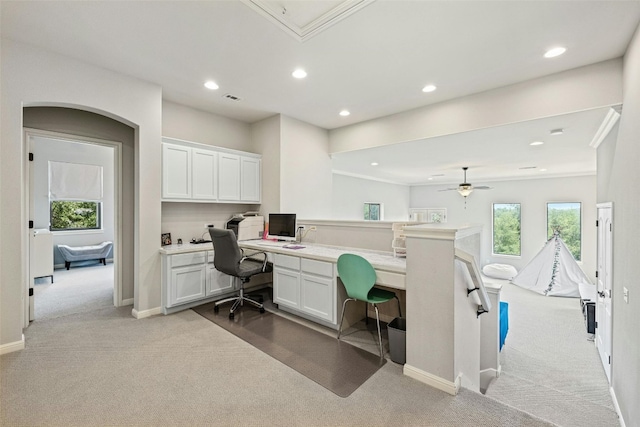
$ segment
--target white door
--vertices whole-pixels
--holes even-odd
[[[598,219],[597,246],[597,282],[596,331],[596,344],[608,380],[611,381],[611,353],[612,347],[611,343],[612,327],[612,203],[597,204]]]

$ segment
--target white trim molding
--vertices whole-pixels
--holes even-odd
[[[613,108],[610,108],[608,112],[600,126],[589,145],[595,149],[602,143],[617,122],[621,114]]]
[[[137,309],[132,309],[132,313],[133,317],[137,319],[141,319],[149,317],[160,314],[162,314],[162,310],[161,307],[158,307],[150,309],[141,311],[135,310]]]
[[[128,299],[123,299],[121,302],[120,306],[134,305],[134,298],[130,298]]]
[[[620,407],[617,400],[615,392],[612,386],[609,389],[616,412],[619,418],[620,426],[622,427],[626,427],[626,426],[623,415],[622,415]]]
[[[0,346],[0,355],[2,355],[22,350],[25,348],[25,338],[23,333],[22,335],[22,339],[19,341],[14,342],[1,345]]]
[[[408,376],[421,382],[447,393],[455,396],[459,392],[461,381],[461,375],[458,375],[454,382],[449,381],[409,365],[405,363],[403,370],[404,375]]]

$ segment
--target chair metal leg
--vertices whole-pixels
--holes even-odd
[[[376,304],[372,304],[374,307],[376,314],[378,336],[378,338],[380,353],[380,358],[383,359],[383,349],[381,335],[380,322],[378,308]]]
[[[352,300],[356,301],[354,300],[356,299],[348,298],[344,300],[343,304],[341,320],[340,322],[338,335],[337,338],[339,340],[341,335],[343,320],[344,320],[345,310],[347,302]]]

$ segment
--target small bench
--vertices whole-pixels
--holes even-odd
[[[71,262],[90,260],[98,260],[106,266],[106,258],[111,250],[113,245],[109,240],[96,245],[74,247],[66,245],[57,245],[65,261],[65,268],[69,271]]]

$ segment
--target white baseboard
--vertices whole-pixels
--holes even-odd
[[[6,354],[22,350],[25,348],[25,338],[23,333],[22,335],[22,339],[19,341],[14,342],[1,345],[0,346],[0,355]]]
[[[128,299],[123,299],[121,303],[121,306],[133,305],[134,303],[134,298],[130,298]]]
[[[460,388],[461,376],[458,376],[454,382],[449,381],[409,365],[405,363],[403,371],[404,375],[408,376],[421,382],[452,395],[457,395]]]
[[[619,418],[620,426],[622,427],[626,427],[625,420],[624,422],[624,418],[621,413],[621,412],[613,387],[610,387],[609,391],[617,414]]]
[[[141,319],[160,314],[162,313],[161,307],[157,307],[151,309],[139,311],[134,308],[133,310],[132,308],[132,315],[137,319]]]

